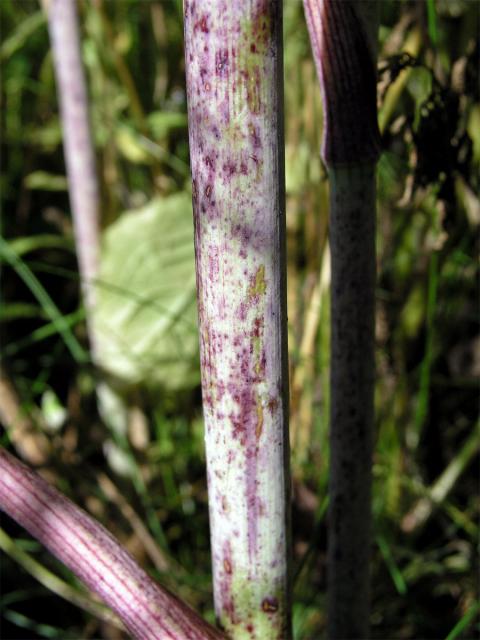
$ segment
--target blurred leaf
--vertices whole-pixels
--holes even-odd
[[[67,191],[68,187],[67,178],[62,175],[56,175],[43,171],[36,171],[25,177],[25,186],[30,189],[44,190],[47,191]]]
[[[22,318],[37,318],[42,315],[41,309],[37,305],[26,303],[22,303],[10,303],[0,306],[0,321],[14,320]]]
[[[45,16],[43,11],[38,11],[22,20],[10,36],[4,40],[0,48],[0,61],[4,62],[18,50],[23,47],[33,33],[41,26],[45,23]]]
[[[470,0],[438,0],[437,10],[440,15],[447,16],[453,18],[459,18],[467,9]]]
[[[182,193],[166,198],[157,198],[141,209],[125,213],[105,231],[98,287],[98,302],[95,318],[99,362],[109,372],[128,383],[136,384],[141,382],[151,387],[161,385],[170,389],[187,388],[199,382],[197,320],[191,199],[188,194]]]
[[[55,117],[40,127],[28,127],[25,133],[25,142],[33,145],[37,145],[45,150],[54,151],[62,142],[62,130],[58,118]]]
[[[414,99],[415,105],[414,128],[417,129],[421,116],[421,109],[425,102],[432,92],[432,75],[430,71],[424,68],[421,67],[412,69],[407,82],[407,89]]]
[[[58,397],[52,389],[48,389],[42,394],[41,405],[42,413],[46,427],[51,431],[54,432],[58,431],[63,425],[67,417],[67,411],[60,401]]]
[[[187,115],[184,113],[164,111],[154,111],[147,117],[149,128],[154,139],[165,139],[172,130],[185,129],[187,126]]]
[[[302,640],[306,638],[317,638],[321,636],[318,633],[319,627],[325,625],[325,614],[315,606],[308,602],[305,604],[298,602],[293,604],[292,616],[293,636],[294,640]]]
[[[285,159],[285,170],[286,192],[290,194],[300,193],[308,183],[309,164],[315,160],[312,157],[311,149],[308,144],[304,143],[299,145],[287,145]]]
[[[117,393],[106,383],[99,383],[96,387],[98,410],[105,424],[118,436],[125,437],[127,433],[128,408],[123,398]]]
[[[22,237],[10,240],[8,244],[11,250],[19,257],[24,255],[29,252],[41,249],[54,248],[73,250],[73,241],[69,238],[65,238],[64,236],[51,234],[41,234],[41,235]]]
[[[5,609],[3,613],[4,617],[11,622],[21,628],[35,633],[44,638],[54,638],[73,639],[74,637],[71,632],[67,632],[63,629],[46,624],[40,623],[22,614],[11,609]]]
[[[435,0],[427,0],[427,10],[428,28],[428,32],[433,45],[437,45],[438,41],[438,37],[437,20],[436,11]]]
[[[117,147],[126,159],[135,164],[147,164],[151,162],[151,157],[145,150],[139,142],[138,137],[135,131],[125,126],[122,126],[117,129],[115,136]]]
[[[110,439],[103,443],[103,451],[109,466],[116,474],[122,477],[130,478],[134,475],[135,470],[132,464],[132,458],[120,446]]]
[[[474,160],[476,164],[480,164],[480,105],[477,104],[472,107],[468,121],[467,128],[468,133],[473,141],[473,148]]]
[[[418,335],[425,317],[425,311],[426,307],[424,290],[421,284],[415,284],[408,296],[401,313],[400,323],[406,337],[411,339]]]
[[[462,205],[465,210],[468,222],[472,227],[480,225],[480,200],[477,193],[473,191],[461,176],[458,176],[455,181],[455,185],[456,195],[460,204]]]

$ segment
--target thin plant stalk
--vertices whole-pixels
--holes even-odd
[[[86,321],[91,357],[94,364],[101,364],[101,346],[98,341],[95,314],[97,299],[96,280],[100,264],[100,192],[97,175],[93,134],[89,115],[87,86],[84,72],[77,6],[77,0],[42,0],[47,16],[62,124],[65,158],[76,251],[81,282],[81,288],[86,314]],[[114,432],[125,433],[127,420],[125,403],[116,390],[106,381],[99,381],[96,385],[97,406],[103,421]],[[111,410],[112,402],[116,405],[117,415]]]
[[[18,460],[0,447],[0,508],[43,544],[89,588],[103,599],[120,618],[134,638],[148,640],[196,640],[219,639],[223,637],[221,633],[209,625],[184,603],[150,578],[105,528]]]
[[[185,0],[185,47],[191,166],[192,175],[203,400],[207,462],[215,608],[218,621],[231,638],[290,638],[289,555],[288,389],[286,323],[283,104],[282,67],[282,18],[280,1],[254,0],[248,3],[238,0]]]
[[[371,475],[373,428],[375,274],[376,162],[380,151],[376,107],[376,59],[377,5],[376,1],[348,0],[304,0],[305,12],[324,103],[324,129],[322,155],[329,171],[330,187],[331,319],[330,495],[328,553],[328,637],[333,640],[369,638],[369,571],[371,540]]]
[[[76,0],[43,0],[47,12],[55,75],[60,106],[66,164],[76,248],[87,320],[87,326],[92,353],[95,355],[95,341],[92,323],[92,315],[95,304],[94,280],[97,275],[99,264],[99,228],[100,200],[93,139],[89,118],[88,97],[81,53],[81,45],[76,4]]]

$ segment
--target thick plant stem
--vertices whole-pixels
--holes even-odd
[[[42,543],[115,611],[134,638],[148,640],[196,640],[219,639],[224,636],[205,622],[191,609],[168,591],[155,583],[109,533],[106,529],[28,468],[0,447],[0,509],[7,513]]]
[[[330,491],[328,558],[328,637],[333,640],[357,640],[369,637],[369,571],[371,536],[371,482],[374,376],[375,218],[375,167],[379,152],[379,139],[376,108],[376,56],[377,2],[370,0],[304,0],[306,17],[323,97],[325,121],[322,154],[329,170],[330,184],[330,244],[332,257],[331,304],[331,338]]]
[[[375,275],[375,168],[372,163],[357,167],[337,168],[330,171],[330,237],[332,274],[331,285],[331,358],[330,499],[328,553],[328,637],[335,640],[368,638],[369,616],[370,508],[374,377],[374,297]]]
[[[286,332],[282,58],[281,37],[281,1],[261,0],[224,2],[220,0],[185,0],[185,42],[194,215],[203,399],[208,476],[215,605],[218,621],[231,638],[289,638],[290,634],[288,513],[289,509],[288,438],[287,425],[288,399]]]
[[[94,148],[89,118],[87,91],[81,55],[81,47],[76,6],[76,0],[49,0],[46,6],[56,80],[61,113],[65,155],[76,247],[84,301],[87,313],[87,325],[92,352],[95,356],[95,343],[92,322],[92,314],[95,304],[94,280],[97,274],[99,261],[99,225],[100,205]]]

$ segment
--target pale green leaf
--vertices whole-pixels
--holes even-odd
[[[166,111],[156,111],[149,114],[148,119],[148,125],[154,140],[162,139],[166,138],[171,131],[182,129],[186,129],[187,125],[187,117],[185,113]]]
[[[39,27],[45,24],[45,16],[42,11],[38,11],[22,20],[13,32],[8,37],[4,39],[0,47],[0,60],[5,61],[10,57],[18,50],[23,47],[28,40]]]
[[[157,198],[141,209],[125,213],[104,233],[99,281],[97,287],[98,302],[95,317],[95,329],[99,361],[102,367],[122,381],[129,384],[144,384],[150,387],[161,386],[170,389],[187,388],[199,382],[197,321],[191,197],[182,193],[165,198]]]
[[[57,191],[68,191],[68,185],[66,177],[62,175],[51,174],[44,171],[35,171],[25,177],[25,186],[29,189],[34,190]]]

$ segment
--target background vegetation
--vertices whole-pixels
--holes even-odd
[[[80,2],[84,53],[102,194],[104,241],[100,279],[98,316],[105,329],[104,371],[94,370],[89,360],[70,216],[56,95],[45,18],[36,0],[1,0],[0,9],[2,212],[0,255],[2,261],[0,417],[2,446],[20,448],[26,460],[41,462],[42,473],[107,526],[152,573],[212,619],[207,503],[197,348],[181,1],[95,0]],[[478,638],[478,404],[480,349],[477,290],[479,225],[480,113],[478,93],[480,6],[476,0],[381,0],[379,102],[383,149],[378,175],[378,239],[376,443],[374,465],[374,518],[372,638]],[[327,236],[328,181],[319,154],[322,125],[320,96],[300,2],[288,0],[285,4],[285,103],[292,456],[294,491],[293,520],[295,585],[294,626],[296,639],[322,638],[325,622],[326,493],[328,477],[329,259]],[[16,525],[4,518],[2,535],[2,638],[122,638],[121,632],[59,598],[32,576],[52,584],[51,571],[62,580],[55,587],[67,598],[81,589],[74,578]],[[109,428],[97,413],[94,386],[107,378],[122,397],[123,409],[113,397]],[[37,452],[51,448],[45,459]]]

